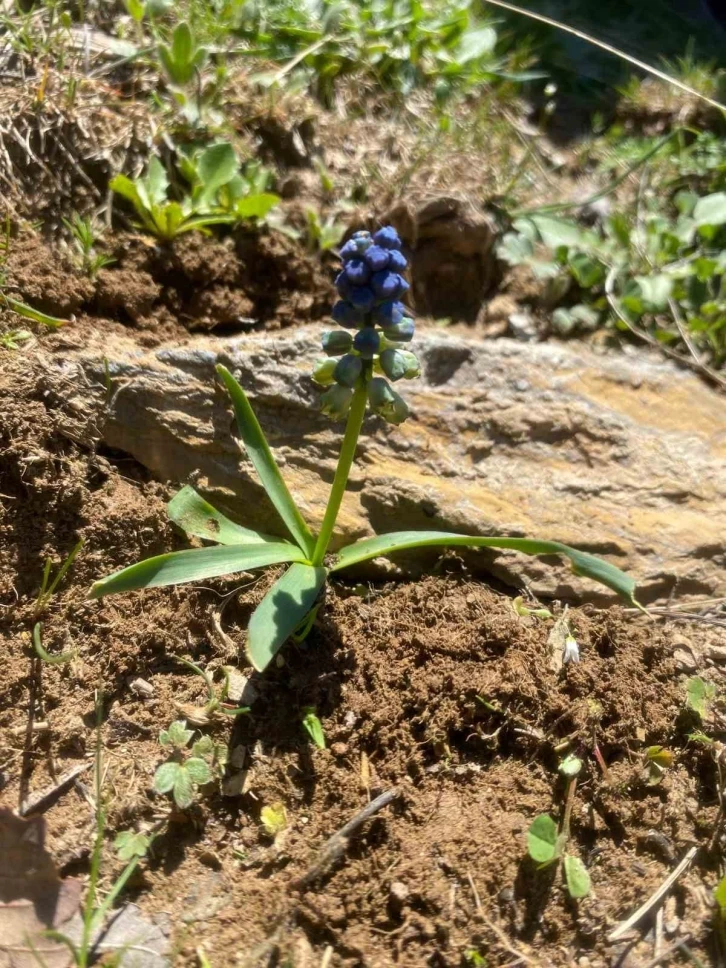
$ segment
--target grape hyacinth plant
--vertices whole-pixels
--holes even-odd
[[[322,411],[336,419],[347,418],[338,463],[324,516],[316,536],[308,526],[287,487],[244,390],[225,366],[215,367],[230,396],[244,446],[287,531],[286,537],[265,535],[239,525],[222,514],[187,485],[168,503],[168,517],[188,534],[213,542],[214,546],[168,553],[142,561],[95,583],[90,591],[93,598],[135,589],[180,584],[282,564],[290,565],[265,595],[248,622],[247,655],[258,672],[266,668],[291,635],[307,635],[315,619],[323,589],[330,575],[373,558],[422,547],[484,547],[513,550],[532,555],[561,555],[569,559],[574,572],[608,586],[636,606],[634,581],[618,568],[594,556],[555,541],[508,537],[484,537],[437,531],[404,531],[364,538],[333,553],[328,552],[367,410],[398,426],[410,415],[407,403],[390,384],[419,376],[419,361],[408,348],[414,336],[414,323],[402,299],[409,288],[403,274],[408,266],[396,229],[386,225],[372,235],[365,231],[356,232],[340,251],[344,266],[335,280],[340,299],[332,309],[332,318],[341,328],[325,332],[322,341],[326,357],[314,368],[313,379],[327,389],[322,395]]]

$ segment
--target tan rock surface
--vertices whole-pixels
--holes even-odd
[[[403,388],[414,415],[399,429],[369,417],[339,524],[346,539],[407,528],[445,529],[477,534],[528,535],[556,539],[604,556],[636,577],[643,602],[670,596],[726,594],[726,406],[723,398],[693,375],[640,352],[601,354],[578,344],[522,343],[504,339],[480,342],[429,330],[416,338],[423,378]],[[277,530],[274,514],[236,440],[230,436],[234,423],[226,396],[215,380],[214,363],[228,365],[246,388],[292,490],[313,526],[321,520],[343,429],[317,412],[318,391],[309,379],[310,365],[318,356],[318,330],[308,327],[293,333],[193,339],[182,347],[143,352],[130,341],[76,350],[52,380],[58,393],[102,396],[103,356],[108,358],[114,388],[102,435],[107,445],[128,452],[161,479],[225,490],[241,522],[265,530]],[[574,578],[564,566],[517,556],[472,552],[470,563],[543,596],[603,598],[594,585]],[[419,568],[426,559],[414,554],[403,563],[409,570]]]

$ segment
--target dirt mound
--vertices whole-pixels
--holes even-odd
[[[210,785],[188,812],[176,811],[129,890],[144,911],[170,913],[179,965],[194,965],[201,944],[214,964],[320,964],[360,966],[471,965],[474,951],[494,966],[524,959],[535,965],[611,965],[624,950],[607,942],[607,933],[650,895],[693,843],[702,845],[693,867],[677,882],[665,909],[663,944],[688,937],[690,950],[709,961],[711,910],[705,901],[718,878],[709,842],[717,819],[716,769],[710,753],[689,743],[683,713],[684,685],[673,654],[688,638],[617,610],[573,609],[568,614],[582,660],[555,673],[548,644],[553,622],[517,616],[510,600],[459,571],[411,584],[333,588],[307,642],[286,648],[281,668],[249,679],[255,692],[249,716],[212,719],[200,729],[230,749],[224,786]],[[32,362],[17,358],[0,379],[0,556],[3,562],[0,631],[6,651],[0,696],[0,728],[6,736],[2,800],[13,808],[69,768],[91,760],[95,742],[94,688],[103,690],[103,741],[109,816],[104,885],[119,868],[111,843],[117,831],[150,824],[168,812],[168,801],[151,790],[153,771],[164,758],[157,732],[205,700],[204,682],[178,661],[187,655],[217,675],[221,665],[237,665],[247,618],[274,576],[252,576],[89,602],[84,598],[90,581],[142,557],[185,544],[164,521],[165,489],[122,455],[96,453],[91,434],[78,444],[78,433],[32,378]],[[572,812],[572,849],[589,869],[594,892],[579,903],[568,899],[556,870],[538,871],[526,857],[526,830],[537,813],[563,814],[564,780],[556,768],[565,750],[583,759]],[[66,874],[86,871],[93,813],[73,786],[47,814],[49,847]],[[61,560],[80,536],[86,544],[42,621],[46,649],[76,653],[66,666],[41,665],[29,647],[35,599],[46,554]],[[376,796],[389,790],[393,798],[351,840],[340,859],[307,886],[326,841]],[[642,762],[646,746],[659,744],[674,752],[674,763],[658,784],[650,784]],[[312,705],[323,723],[328,749],[314,749],[300,723],[304,710]],[[262,807],[283,804],[286,829],[273,839],[261,823]],[[653,938],[645,938],[630,953],[639,965],[653,957]],[[145,697],[134,683],[141,676],[152,687]],[[702,646],[707,630],[692,637]]]

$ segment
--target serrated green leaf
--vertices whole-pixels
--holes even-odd
[[[258,193],[260,194],[251,195],[238,200],[235,206],[235,213],[239,219],[260,219],[265,217],[280,201],[280,197],[273,193]]]
[[[634,605],[640,607],[634,596],[636,587],[633,579],[616,567],[595,556],[579,551],[559,542],[520,538],[466,536],[447,532],[407,531],[387,534],[361,540],[343,549],[338,553],[337,560],[330,570],[334,572],[373,558],[422,547],[485,547],[517,551],[530,555],[562,555],[569,558],[574,573],[594,580],[612,589]]]
[[[180,768],[180,764],[172,761],[161,764],[155,772],[153,787],[157,793],[167,793],[173,789],[176,782]]]
[[[178,720],[171,723],[168,729],[161,732],[159,736],[159,741],[162,746],[172,746],[180,749],[186,747],[193,736],[193,730],[187,729],[185,720]]]
[[[567,854],[564,856],[564,866],[565,876],[568,892],[573,899],[578,899],[586,897],[590,893],[591,887],[591,880],[588,872],[580,858]]]
[[[236,574],[243,571],[253,570],[275,564],[305,560],[305,555],[292,544],[268,542],[263,544],[249,544],[236,546],[193,549],[165,554],[137,563],[95,583],[90,590],[90,597],[95,598],[141,588],[158,587],[203,580],[209,578]]]
[[[212,774],[208,763],[203,759],[199,757],[191,757],[185,762],[184,767],[192,781],[198,785],[203,785],[210,782],[212,778]]]
[[[192,745],[192,754],[194,757],[209,758],[213,758],[215,751],[215,745],[213,740],[209,735],[204,735]]]
[[[274,657],[288,638],[302,622],[314,606],[328,573],[328,569],[304,564],[293,564],[273,585],[252,614],[248,628],[247,654],[256,670],[263,671]]]
[[[188,534],[227,546],[282,542],[281,538],[266,535],[244,527],[233,522],[198,494],[192,486],[184,486],[167,505],[167,513],[170,520]]]
[[[514,266],[525,263],[532,257],[534,250],[531,240],[521,233],[510,232],[505,234],[497,247],[497,254],[499,258]]]
[[[527,847],[529,856],[538,863],[545,864],[551,863],[558,855],[558,831],[556,823],[548,814],[543,814],[536,817],[530,826],[527,836]]]
[[[306,707],[303,711],[302,725],[316,746],[321,749],[326,749],[326,743],[322,723],[318,717],[314,707]]]
[[[119,832],[114,841],[114,846],[117,852],[119,859],[123,861],[128,861],[136,857],[144,857],[148,851],[150,839],[147,835],[130,830]]]
[[[195,790],[195,785],[186,765],[179,765],[173,788],[173,798],[175,802],[180,808],[184,809],[190,806],[193,802]]]
[[[142,180],[147,192],[149,201],[151,206],[160,205],[166,201],[169,182],[166,171],[160,160],[156,156],[152,156],[149,162],[146,174]]]
[[[255,467],[267,494],[301,550],[309,557],[313,554],[315,542],[284,481],[254,412],[242,387],[224,366],[219,365],[215,368],[231,397],[240,433],[246,449]]]

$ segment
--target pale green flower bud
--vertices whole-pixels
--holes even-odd
[[[328,356],[339,356],[351,351],[353,340],[351,334],[342,330],[325,331],[322,337],[322,347]]]
[[[403,422],[409,415],[409,410],[405,402],[399,394],[391,388],[385,379],[375,377],[369,381],[368,394],[371,409],[389,422],[397,425]]]
[[[413,352],[389,348],[380,353],[380,362],[383,372],[394,382],[403,378],[410,379],[417,377],[420,373],[419,361]]]
[[[340,419],[344,417],[349,410],[353,395],[353,390],[336,384],[322,394],[321,401],[322,412],[330,416],[334,419]]]
[[[334,373],[337,362],[335,359],[326,359],[318,361],[313,371],[312,376],[313,380],[318,384],[322,386],[329,386],[335,382]]]

